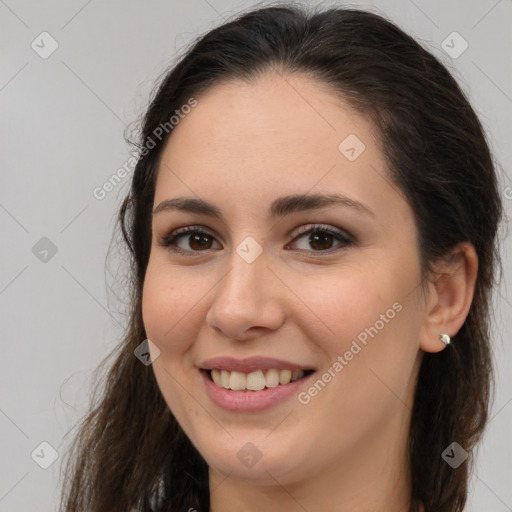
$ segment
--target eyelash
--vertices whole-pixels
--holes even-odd
[[[308,225],[299,227],[292,241],[295,241],[305,235],[313,233],[318,233],[327,234],[332,236],[338,241],[343,243],[339,246],[323,250],[311,250],[297,249],[295,250],[309,252],[315,255],[320,254],[331,254],[354,244],[354,238],[346,232],[332,228],[326,225],[318,224],[313,225]],[[179,228],[173,231],[168,235],[162,238],[160,245],[173,252],[187,256],[192,256],[197,255],[193,253],[207,252],[209,249],[202,251],[184,250],[174,244],[178,239],[186,235],[199,234],[214,238],[213,235],[199,226],[186,226],[188,227]]]

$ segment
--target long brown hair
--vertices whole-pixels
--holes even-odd
[[[209,510],[208,469],[206,463],[188,439],[164,401],[151,369],[134,357],[134,350],[146,337],[141,311],[142,289],[151,246],[151,215],[159,158],[172,129],[159,139],[154,131],[168,122],[173,113],[213,84],[234,78],[250,81],[258,74],[269,70],[306,74],[328,84],[377,127],[392,179],[410,203],[418,230],[423,274],[430,274],[433,263],[461,242],[470,241],[478,252],[479,268],[474,297],[467,319],[450,346],[440,353],[424,355],[418,377],[409,436],[413,510],[423,501],[426,512],[461,512],[465,505],[473,461],[473,452],[487,422],[493,391],[493,363],[490,345],[489,304],[499,260],[496,235],[502,211],[494,165],[482,126],[460,87],[445,67],[416,41],[383,17],[361,10],[337,8],[310,13],[302,7],[285,5],[256,9],[226,23],[201,37],[163,78],[153,94],[142,124],[137,161],[130,190],[119,211],[119,226],[130,257],[130,318],[123,340],[104,362],[111,366],[104,379],[98,382],[89,413],[83,420],[73,447],[69,450],[60,510],[68,512],[162,511]],[[467,461],[454,470],[440,456],[454,440],[470,454]]]

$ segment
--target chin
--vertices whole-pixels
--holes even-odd
[[[275,485],[277,479],[281,483],[299,480],[307,476],[303,474],[307,457],[281,442],[277,447],[275,442],[265,442],[265,432],[258,443],[257,436],[253,436],[254,442],[250,441],[251,436],[247,434],[238,438],[230,438],[226,443],[208,447],[200,451],[210,468],[231,479],[242,481],[256,485]]]

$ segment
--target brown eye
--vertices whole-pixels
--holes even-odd
[[[213,243],[215,242],[215,238],[209,233],[200,229],[191,227],[185,227],[174,231],[167,236],[162,240],[161,245],[166,247],[170,250],[176,253],[193,255],[194,252],[199,252],[208,250],[213,248]]]
[[[325,252],[342,248],[350,245],[353,243],[351,237],[340,230],[338,231],[326,226],[319,226],[307,228],[307,226],[300,230],[299,235],[295,237],[294,242],[298,249],[313,252]]]
[[[333,235],[326,233],[310,233],[308,241],[312,248],[316,250],[323,250],[330,249],[334,241]]]
[[[198,250],[207,249],[211,248],[212,244],[212,239],[209,235],[201,234],[189,235],[188,242],[191,249]]]
[[[344,248],[353,244],[353,238],[348,234],[343,231],[326,226],[318,225],[320,226],[304,226],[300,228],[291,245],[297,246],[290,248],[313,253],[330,253]],[[214,236],[200,228],[191,226],[177,229],[162,239],[161,245],[167,247],[170,251],[185,255],[192,256],[200,252],[221,248]]]

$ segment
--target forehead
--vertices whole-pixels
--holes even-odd
[[[263,200],[269,205],[277,195],[309,192],[338,192],[379,206],[396,199],[397,193],[389,179],[384,157],[371,122],[348,105],[341,96],[322,83],[306,76],[269,73],[249,82],[233,81],[217,84],[196,98],[197,104],[174,128],[162,155],[156,189],[155,204],[171,195],[194,195],[212,199],[220,197],[258,208]]]
[[[286,75],[268,72],[255,78],[251,82],[241,81],[224,81],[210,88],[197,99],[197,105],[174,129],[168,145],[182,153],[193,146],[196,151],[192,156],[199,157],[212,151],[228,158],[231,152],[236,151],[236,157],[244,151],[251,151],[253,160],[263,155],[256,154],[257,148],[272,150],[272,158],[307,155],[309,160],[320,154],[339,157],[339,143],[351,134],[357,134],[361,140],[371,145],[375,136],[372,124],[353,109],[340,95],[324,83],[304,75]]]

